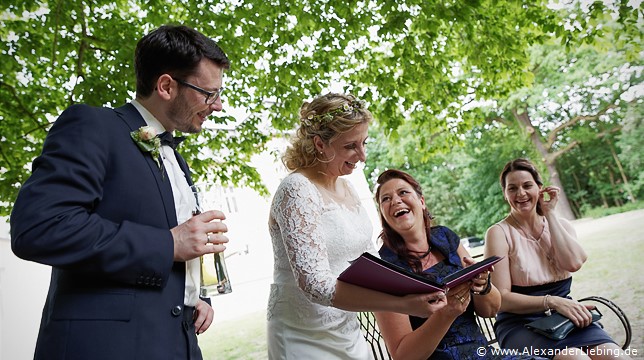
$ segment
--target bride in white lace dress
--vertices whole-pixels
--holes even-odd
[[[337,281],[337,277],[351,261],[367,250],[377,255],[371,240],[372,226],[356,192],[347,180],[339,177],[352,173],[357,163],[366,159],[365,144],[371,115],[362,102],[350,95],[327,94],[303,105],[300,112],[302,123],[283,159],[287,169],[294,171],[282,181],[274,196],[269,219],[269,228],[273,243],[274,261],[274,282],[271,287],[267,312],[268,328],[268,354],[270,359],[372,359],[373,355],[360,331],[355,311],[391,311],[427,317],[440,306],[442,302],[428,303],[442,296],[438,294],[411,295],[401,298],[373,291]]]

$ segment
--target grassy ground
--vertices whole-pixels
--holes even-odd
[[[637,350],[638,354],[637,358],[644,358],[644,279],[642,272],[644,265],[644,210],[638,210],[625,213],[612,215],[592,220],[580,220],[574,223],[580,240],[589,257],[583,268],[574,277],[572,293],[575,298],[596,295],[608,298],[617,304],[626,314],[631,324],[633,334],[631,348]],[[607,323],[611,320],[606,318]]]
[[[204,356],[204,360],[222,360],[226,359],[245,360],[254,360],[267,359],[266,348],[266,315],[264,310],[246,315],[237,319],[212,325],[214,326],[203,334],[199,335],[199,343]]]
[[[630,321],[633,333],[631,348],[637,350],[637,358],[644,358],[644,292],[644,225],[644,210],[636,210],[625,213],[612,215],[596,219],[582,219],[574,222],[579,239],[590,257],[584,266],[574,277],[572,293],[573,297],[578,298],[594,295],[606,297],[622,308]],[[265,311],[260,311],[229,321],[216,324],[207,332],[198,337],[206,360],[245,359],[266,359],[266,346]],[[604,310],[607,326],[617,320]],[[477,251],[483,247],[471,249],[473,254]]]

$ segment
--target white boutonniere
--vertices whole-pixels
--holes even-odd
[[[149,126],[143,126],[137,130],[130,132],[130,136],[141,150],[141,151],[150,153],[161,170],[162,168],[162,164],[159,159],[160,155],[161,140],[157,136],[157,132],[153,127]]]

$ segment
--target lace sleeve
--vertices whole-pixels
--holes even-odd
[[[276,192],[272,212],[280,230],[289,262],[298,286],[311,301],[324,305],[330,305],[335,293],[336,280],[331,271],[327,252],[326,243],[323,238],[321,222],[321,209],[324,205],[320,196],[313,184],[308,181],[304,176],[296,175],[287,177]]]

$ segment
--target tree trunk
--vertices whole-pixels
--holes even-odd
[[[620,186],[616,182],[614,178],[614,174],[612,170],[609,167],[609,179],[613,189],[616,189]],[[616,206],[620,208],[623,204],[619,196],[616,196],[614,192],[612,197],[615,205]],[[618,189],[617,194],[622,193]]]
[[[621,162],[618,157],[612,145],[609,141],[606,142],[608,143],[611,153],[611,154],[619,170],[620,174],[621,177],[624,183],[624,188],[628,193],[630,202],[636,202],[637,200],[635,196],[632,192],[629,185],[628,180],[622,166]]]
[[[586,201],[586,196],[584,195],[583,194],[581,185],[578,177],[576,173],[574,171],[572,174],[573,179],[575,180],[576,190],[578,194],[582,194],[580,199],[577,199],[580,201],[573,201],[575,208],[572,209],[575,210],[575,214],[579,216],[576,217],[581,217],[581,213],[580,210],[581,204],[585,203]]]
[[[556,159],[559,154],[551,154],[546,147],[540,137],[539,134],[532,125],[527,111],[519,114],[516,108],[512,112],[522,129],[528,133],[532,142],[542,158],[541,160],[545,163],[550,176],[549,180],[550,184],[559,188],[560,189],[559,198],[557,205],[557,211],[560,216],[569,220],[573,220],[576,218],[571,208],[570,204],[556,168]]]
[[[576,218],[571,208],[570,204],[556,168],[556,160],[552,157],[546,157],[545,163],[547,167],[550,174],[550,182],[551,184],[560,188],[559,199],[557,205],[557,210],[560,216],[569,220],[573,220]],[[548,159],[552,159],[549,162]]]
[[[608,208],[610,207],[607,200],[605,195],[604,193],[600,193],[601,199],[603,204],[603,208]]]
[[[573,204],[572,209],[576,218],[578,218],[582,216],[582,215],[580,212],[580,206],[579,202],[575,201],[576,200],[571,200],[572,206]]]

